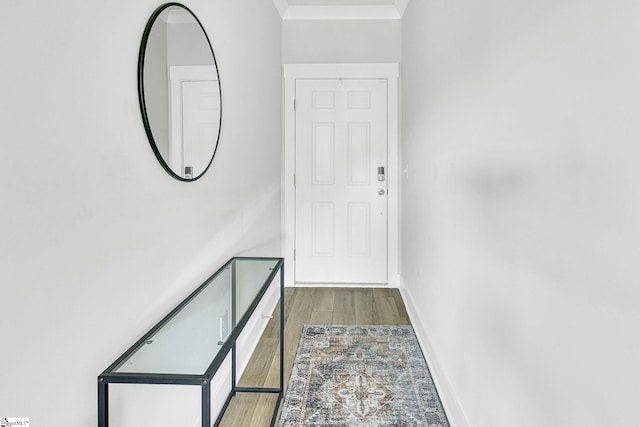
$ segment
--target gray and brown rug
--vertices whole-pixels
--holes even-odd
[[[448,422],[423,355],[411,326],[370,326],[304,325],[285,397],[279,427],[317,426],[360,426],[364,427],[401,426],[449,427]]]

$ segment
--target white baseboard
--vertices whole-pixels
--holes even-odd
[[[304,287],[319,288],[386,288],[393,287],[388,284],[381,284],[359,283],[314,283],[300,282],[296,282],[294,287],[306,288]]]
[[[423,325],[423,323],[415,306],[411,293],[404,283],[401,281],[400,291],[404,301],[409,317],[426,360],[441,401],[448,418],[451,427],[468,427],[469,425],[463,411],[456,394],[442,366],[439,362],[434,348]]]

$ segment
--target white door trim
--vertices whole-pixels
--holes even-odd
[[[388,191],[388,254],[387,258],[388,283],[389,287],[399,287],[399,206],[400,201],[399,164],[399,104],[398,91],[399,65],[395,63],[345,64],[284,64],[284,94],[283,98],[284,120],[282,194],[282,249],[285,262],[288,267],[285,271],[285,286],[295,286],[295,263],[294,259],[295,237],[295,189],[294,184],[295,162],[295,114],[294,110],[295,90],[295,82],[299,79],[387,79],[388,123],[387,127],[388,155],[387,187]]]

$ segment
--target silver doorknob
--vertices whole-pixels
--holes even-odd
[[[385,194],[385,190],[383,189],[379,189],[378,192],[378,194],[382,196],[383,195]]]

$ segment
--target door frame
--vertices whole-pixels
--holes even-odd
[[[387,226],[387,275],[389,287],[399,287],[399,211],[400,207],[399,158],[399,63],[342,63],[340,64],[284,64],[283,73],[283,115],[284,119],[282,171],[282,251],[287,267],[285,271],[285,286],[295,287],[295,187],[294,183],[295,165],[295,113],[294,106],[296,86],[296,80],[311,79],[315,80],[328,79],[382,79],[387,81],[387,184],[388,188],[387,201],[388,205]]]

